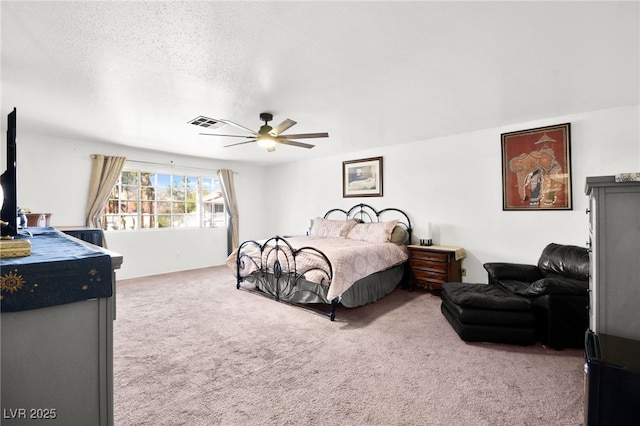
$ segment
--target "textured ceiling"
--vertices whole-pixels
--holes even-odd
[[[353,151],[563,115],[639,103],[640,12],[638,2],[119,2],[20,2],[1,1],[2,111],[4,117],[15,105],[19,112],[20,130],[199,156],[268,164]],[[317,145],[311,150],[283,146],[269,154],[254,144],[222,148],[238,139],[198,136],[199,128],[186,123],[199,115],[230,120],[257,130],[261,124],[259,114],[264,111],[274,113],[272,126],[289,117],[299,123],[286,133],[329,132],[329,139],[304,140]],[[237,133],[229,126],[219,131]]]

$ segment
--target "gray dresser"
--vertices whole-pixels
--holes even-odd
[[[59,425],[64,426],[113,426],[113,322],[115,318],[115,271],[122,265],[122,256],[71,237],[52,228],[32,228],[33,235],[27,238],[31,244],[31,256],[0,258],[1,310],[0,328],[1,360],[1,426]]]
[[[586,178],[586,193],[589,198],[589,241],[591,260],[590,289],[590,329],[597,333],[611,335],[640,341],[640,182],[616,182],[614,175]]]

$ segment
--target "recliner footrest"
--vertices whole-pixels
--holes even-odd
[[[442,288],[442,297],[450,300],[456,305],[481,309],[486,309],[510,311],[532,310],[532,302],[528,298],[510,293],[498,286],[494,285],[479,284],[457,283],[445,283]]]
[[[447,307],[444,303],[441,306],[441,310],[444,316],[461,339],[468,342],[489,342],[528,345],[533,344],[536,340],[535,335],[535,331],[533,327],[518,327],[507,325],[468,324],[462,323]]]
[[[441,296],[442,300],[441,310],[447,320],[463,341],[480,341],[523,344],[531,344],[535,342],[535,318],[531,301],[527,298],[509,293],[505,290],[493,285],[460,283],[445,283],[442,288]]]
[[[535,318],[533,310],[508,311],[502,310],[482,309],[457,305],[449,299],[442,297],[442,304],[446,306],[452,314],[456,316],[461,323],[468,324],[501,325],[508,324],[517,327],[533,327],[535,323]]]

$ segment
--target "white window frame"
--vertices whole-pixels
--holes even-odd
[[[104,230],[117,232],[124,231],[137,231],[155,229],[182,229],[226,227],[227,220],[219,177],[172,171],[168,173],[140,168],[125,167],[110,195],[102,215]],[[124,178],[132,174],[136,175],[134,184],[129,186]],[[144,188],[152,188],[150,199],[145,199],[142,194]],[[143,177],[151,178],[147,184],[143,184]],[[188,200],[189,195],[195,195],[195,200]],[[189,211],[190,207],[195,207],[195,210]],[[185,187],[180,187],[184,183]]]

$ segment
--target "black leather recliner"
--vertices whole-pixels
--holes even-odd
[[[497,285],[511,293],[527,297],[532,301],[535,319],[536,338],[544,344],[556,349],[584,346],[584,335],[589,326],[589,254],[587,249],[576,246],[551,243],[545,247],[536,265],[508,263],[486,263],[482,266],[488,271],[489,285]]]

